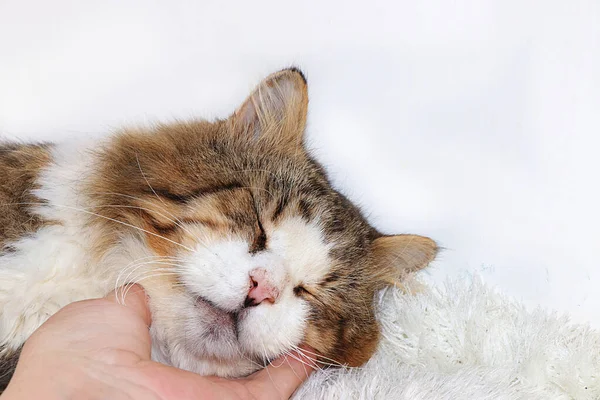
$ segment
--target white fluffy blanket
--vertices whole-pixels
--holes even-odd
[[[317,372],[297,392],[294,399],[319,399],[478,400],[499,399],[503,400],[600,399],[600,333],[586,326],[571,324],[568,319],[541,310],[529,311],[519,304],[485,286],[477,277],[468,282],[448,282],[442,289],[419,285],[415,282],[408,284],[412,291],[419,287],[417,294],[408,294],[398,289],[385,290],[379,297],[380,310],[379,317],[382,325],[383,339],[375,356],[361,369],[331,369]]]

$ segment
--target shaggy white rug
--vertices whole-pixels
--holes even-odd
[[[361,369],[330,369],[317,372],[295,394],[294,399],[321,399],[476,400],[600,399],[600,333],[586,326],[570,324],[568,317],[560,316],[540,310],[531,311],[484,285],[478,277],[466,282],[449,282],[442,289],[425,286],[415,281],[408,284],[408,290],[418,293],[410,295],[398,289],[388,289],[379,295],[379,318],[382,325],[383,339],[375,356]]]

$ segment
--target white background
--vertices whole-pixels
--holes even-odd
[[[263,76],[294,63],[305,71],[310,85],[309,138],[315,150],[343,191],[363,206],[376,226],[388,233],[411,232],[432,236],[446,248],[429,272],[434,281],[478,270],[485,280],[532,306],[537,304],[571,313],[576,321],[589,321],[600,328],[600,265],[597,261],[600,235],[600,157],[600,2],[594,0],[544,1],[481,0],[465,1],[202,1],[133,1],[0,0],[0,131],[5,138],[54,140],[108,131],[119,126],[195,116],[226,117]]]

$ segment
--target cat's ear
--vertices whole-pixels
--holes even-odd
[[[230,122],[236,135],[241,135],[245,139],[256,141],[264,141],[288,148],[297,148],[303,144],[304,132],[306,121],[308,101],[307,82],[301,71],[296,68],[290,68],[272,74],[262,81],[230,118]]]
[[[404,234],[378,237],[380,238],[373,240],[372,249],[377,270],[381,275],[382,283],[391,284],[398,284],[404,277],[425,267],[434,259],[437,253],[438,249],[436,242],[429,238],[417,235]]]

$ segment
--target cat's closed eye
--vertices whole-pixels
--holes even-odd
[[[267,236],[263,226],[259,219],[257,220],[256,229],[255,228],[254,239],[250,248],[250,253],[256,253],[265,250],[267,242]]]
[[[297,285],[299,286],[295,286],[293,290],[295,295],[298,296],[306,296],[306,295],[314,297],[314,295],[303,286],[301,285]]]

